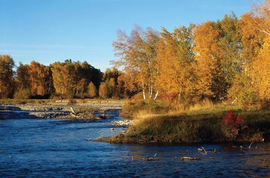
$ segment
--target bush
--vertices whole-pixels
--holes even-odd
[[[31,94],[29,89],[21,89],[23,90],[19,90],[14,93],[14,99],[29,99]]]
[[[245,122],[244,118],[238,115],[235,115],[233,111],[228,111],[226,116],[225,117],[221,122],[221,129],[223,133],[227,138],[232,139],[232,140],[238,136],[243,129],[247,128],[246,122]]]

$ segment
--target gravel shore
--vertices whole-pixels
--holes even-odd
[[[26,104],[6,105],[0,105],[0,119],[17,118],[46,118],[67,119],[71,119],[96,120],[107,117],[109,112],[112,112],[121,110],[124,102],[122,101],[108,101],[104,100],[98,101],[89,101],[85,103],[71,103],[64,100],[60,100],[52,103],[40,104],[34,104],[30,103]],[[102,113],[97,116],[96,117],[95,113]]]

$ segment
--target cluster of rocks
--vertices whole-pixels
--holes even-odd
[[[18,106],[0,106],[0,119],[7,119],[11,118],[15,119],[34,118],[49,118],[64,119],[93,120],[97,120],[103,118],[101,117],[97,117],[94,113],[97,111],[92,108],[80,107],[67,107],[67,106],[63,108],[57,107],[50,107],[46,105],[45,106],[39,105],[31,106],[33,105],[25,105],[21,106],[17,105]]]
[[[70,112],[58,112],[50,111],[48,112],[29,112],[29,116],[32,118],[47,118],[45,119],[50,118],[59,118],[57,119],[64,118],[62,119],[66,118],[70,118]]]
[[[125,119],[127,120],[113,121],[111,122],[116,126],[129,126],[133,125],[133,120],[129,120]]]

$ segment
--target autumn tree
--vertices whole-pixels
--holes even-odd
[[[109,93],[110,95],[109,91],[110,93],[109,89],[108,84],[107,84],[103,82],[100,84],[99,91],[99,96],[102,98],[109,98]]]
[[[270,56],[268,50],[269,52],[269,25],[270,27],[269,18],[269,11],[270,0],[265,0],[264,4],[256,3],[250,13],[244,14],[241,18],[240,22],[241,32],[241,39],[242,49],[240,53],[243,59],[243,69],[240,74],[237,80],[233,80],[235,81],[230,93],[234,93],[233,99],[238,100],[243,100],[248,103],[252,103],[257,102],[260,97],[261,100],[270,99],[269,94],[269,60]],[[235,92],[237,88],[239,88],[239,92]]]
[[[207,22],[196,27],[194,41],[194,48],[195,58],[197,62],[197,72],[199,80],[197,87],[200,95],[209,97],[215,100],[222,100],[226,99],[228,90],[232,85],[233,80],[235,76],[241,69],[243,61],[242,61],[240,56],[241,44],[239,21],[234,14],[230,15],[226,15],[221,21],[215,22]]]
[[[94,85],[98,87],[100,83],[101,79],[101,74],[100,70],[96,69],[86,62],[80,63],[79,61],[75,62],[71,60],[67,60],[64,62],[57,62],[52,64],[51,67],[53,78],[53,82],[55,90],[57,94],[64,95],[67,97],[71,97],[78,96],[83,97],[83,94],[87,91],[89,83],[93,82]]]
[[[140,88],[139,83],[132,75],[132,73],[129,73],[121,72],[120,76],[118,78],[118,89],[117,87],[118,92],[120,95],[120,97],[127,97],[129,98],[140,92]]]
[[[156,76],[156,87],[160,89],[163,94],[170,95],[178,96],[178,98],[185,99],[189,98],[193,91],[195,83],[194,66],[195,65],[193,56],[192,45],[192,31],[194,26],[193,25],[188,28],[182,27],[176,28],[173,33],[168,32],[165,28],[162,28],[161,37],[158,43],[157,48],[157,63],[156,67],[158,72]]]
[[[29,72],[29,65],[20,63],[19,64],[18,68],[17,66],[16,75],[17,73],[16,78],[16,86],[17,84],[16,90],[30,89],[30,81],[29,77],[30,79]]]
[[[122,72],[115,68],[111,68],[113,69],[107,69],[104,74],[103,77],[103,81],[108,84],[109,90],[109,97],[118,98],[123,98],[124,91],[123,90],[124,85],[122,80],[121,82],[119,79],[119,77],[122,73]]]
[[[159,34],[155,31],[149,28],[145,31],[140,27],[136,26],[134,30],[132,30],[131,35],[127,36],[123,31],[118,31],[118,39],[112,44],[116,52],[115,56],[120,57],[118,61],[113,62],[116,67],[123,67],[124,72],[130,74],[137,80],[142,91],[144,99],[146,99],[146,95],[148,96],[147,98],[154,98],[154,92],[158,93],[154,89],[155,80],[154,76],[156,72],[155,68],[156,62],[156,50],[155,46],[159,40]]]
[[[268,37],[265,41],[265,42],[262,49],[261,50],[257,60],[253,63],[253,67],[251,71],[252,79],[253,77],[254,87],[258,90],[259,94],[259,95],[262,100],[267,99],[265,100],[270,100],[270,37]]]
[[[253,76],[250,74],[253,69],[254,62],[258,59],[259,54],[264,43],[265,33],[263,33],[257,28],[257,24],[261,19],[258,17],[254,17],[251,12],[246,14],[242,15],[240,21],[239,19],[241,50],[238,52],[241,57],[241,69],[233,80],[231,89],[229,91],[229,96],[233,102],[237,102],[242,104],[245,103],[253,103],[258,101],[258,89],[254,88]]]
[[[260,3],[256,1],[253,6],[253,10],[252,8],[251,12],[255,17],[259,17],[258,18],[254,18],[254,22],[256,23],[256,27],[263,33],[264,33],[268,36],[270,36],[270,0],[264,0],[263,3]]]
[[[19,99],[29,99],[31,95],[30,86],[30,80],[29,69],[29,65],[20,63],[19,64],[18,68],[17,66],[16,75],[16,87],[14,95],[14,98]]]
[[[28,67],[29,81],[31,93],[31,95],[39,95],[43,96],[43,95],[51,93],[52,82],[52,78],[50,68],[44,65],[34,61],[32,61]]]
[[[240,41],[240,31],[239,22],[237,18],[233,12],[232,15],[225,15],[223,19],[217,23],[220,29],[221,35],[218,42],[218,46],[221,51],[215,51],[219,53],[216,62],[214,72],[214,76],[212,86],[212,92],[213,90],[215,100],[223,100],[227,98],[227,94],[229,89],[232,85],[233,80],[236,74],[241,70],[243,62],[240,55],[240,50],[242,49]]]
[[[218,25],[214,22],[212,22],[208,21],[208,22],[198,25],[197,25],[194,33],[194,37],[193,50],[195,55],[195,59],[197,63],[196,70],[196,74],[198,77],[198,82],[196,86],[197,92],[197,94],[203,98],[208,97],[212,97],[214,94],[212,90],[211,89],[213,83],[213,79],[215,74],[214,72],[216,68],[218,59],[220,59],[221,55],[220,51],[222,50],[219,45],[218,43],[221,36],[222,35]]]
[[[34,61],[33,61],[29,64],[31,65],[25,64],[25,65],[21,63],[17,69],[17,75],[16,79],[17,87],[16,96],[18,96],[20,92],[27,93],[25,92],[29,90],[31,96],[35,96],[40,95],[38,96],[43,96],[47,94],[51,94],[53,89],[52,82],[52,76],[51,71],[49,67]]]
[[[269,71],[270,65],[270,13],[270,0],[264,0],[264,4],[256,4],[255,6],[255,10],[252,11],[254,16],[254,20],[256,24],[256,26],[259,30],[262,33],[258,35],[265,35],[264,42],[257,58],[252,64],[251,70],[250,72],[252,80],[252,82],[254,82],[255,87],[258,91],[259,95],[262,100],[270,100],[270,90],[269,92],[270,84],[270,69]]]
[[[97,96],[97,89],[95,85],[94,86],[93,82],[90,82],[88,86],[88,96],[91,98],[93,98]]]
[[[14,81],[13,74],[14,74],[13,70],[12,70],[14,66],[14,62],[12,58],[8,55],[0,55],[0,98],[4,98],[11,97],[11,96],[13,93],[14,85]]]
[[[248,71],[249,65],[256,60],[258,56],[264,42],[265,34],[260,32],[260,31],[257,27],[257,23],[263,19],[261,19],[257,17],[255,17],[250,13],[248,13],[243,15],[242,14],[239,24],[241,30],[240,34],[241,38],[241,43],[242,49],[240,52],[243,62],[246,72]]]

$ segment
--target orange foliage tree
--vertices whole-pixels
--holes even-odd
[[[108,98],[109,98],[110,93],[109,89],[110,91],[108,84],[103,82],[100,84],[99,91],[99,95],[100,97],[105,99]]]
[[[91,98],[93,98],[97,96],[97,89],[95,85],[94,86],[93,82],[90,82],[88,88],[88,96]]]
[[[52,82],[51,79],[51,72],[49,67],[45,66],[44,65],[34,61],[32,61],[28,67],[29,80],[31,95],[39,95],[43,96],[43,95],[51,93]]]
[[[66,97],[71,97],[78,96],[83,97],[84,93],[87,91],[89,83],[93,82],[95,86],[99,86],[101,79],[101,72],[90,65],[86,62],[81,63],[78,61],[79,62],[74,62],[71,60],[67,60],[64,62],[57,62],[52,64],[51,67],[54,87],[57,94],[66,95]]]
[[[14,85],[14,81],[13,74],[14,74],[13,70],[12,70],[14,66],[14,62],[12,58],[8,55],[0,55],[0,98],[4,98],[11,97],[11,96],[13,93]]]

